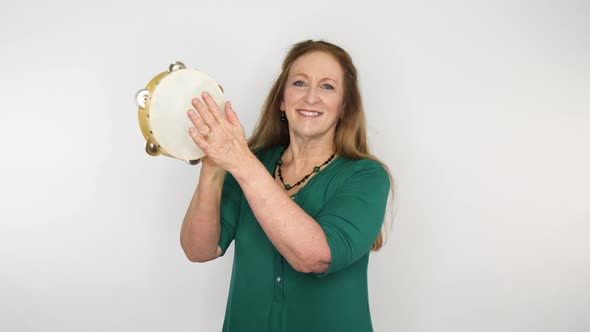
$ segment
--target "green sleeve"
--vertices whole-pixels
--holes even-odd
[[[372,160],[364,159],[355,162],[355,170],[350,174],[346,174],[347,178],[320,211],[316,220],[324,231],[331,251],[331,260],[328,270],[318,275],[320,277],[342,270],[368,253],[380,232],[384,217],[390,185],[389,176],[380,163]]]
[[[241,189],[232,175],[228,172],[225,177],[222,192],[220,207],[220,214],[221,228],[219,245],[222,251],[221,256],[223,256],[230,244],[234,239],[240,212],[241,196]]]

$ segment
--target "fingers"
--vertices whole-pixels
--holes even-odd
[[[204,94],[203,97],[207,105],[197,99],[193,100],[192,102],[196,110],[189,110],[188,115],[195,127],[189,127],[189,134],[194,142],[211,160],[215,164],[227,170],[231,169],[235,169],[237,161],[250,151],[248,147],[243,128],[240,123],[237,115],[229,101],[225,103],[224,108],[225,116],[221,113],[216,105],[211,104],[213,101],[211,97]],[[217,110],[218,114],[214,115],[213,110]]]
[[[208,135],[211,131],[212,129],[206,124],[205,123],[197,113],[195,110],[188,110],[188,116],[191,121],[200,135]]]
[[[194,98],[192,101],[193,106],[197,111],[201,119],[208,127],[212,129],[216,127],[219,123],[217,119],[214,115],[215,110],[217,106],[215,105],[213,110],[198,99],[198,98]],[[206,99],[208,98],[203,98]]]
[[[206,92],[205,91],[202,95],[203,100],[207,106],[208,109],[216,121],[220,122],[220,112],[219,108],[217,104],[210,94]]]
[[[240,122],[240,119],[238,119],[238,115],[234,109],[231,104],[232,103],[228,101],[225,105],[225,116],[233,128],[234,133],[235,133],[241,138],[246,139],[245,135],[244,128]]]
[[[238,118],[229,101],[225,103],[225,109],[226,119],[221,114],[215,115],[211,109],[218,109],[213,98],[204,92],[203,97],[207,103],[207,106],[197,98],[193,99],[192,103],[196,110],[189,110],[188,115],[196,130],[189,128],[189,133],[196,144],[207,153],[204,147],[211,148],[211,135],[215,132],[216,137],[225,137],[226,140],[232,137],[244,138],[244,130]]]
[[[243,128],[241,124],[235,111],[231,105],[231,102],[227,101],[225,107],[225,112],[227,120],[235,127],[236,127],[241,131],[239,132],[243,132]]]
[[[198,147],[206,153],[204,154],[209,154],[210,147],[206,140],[199,134],[195,128],[191,127],[190,129],[189,127],[189,134]]]

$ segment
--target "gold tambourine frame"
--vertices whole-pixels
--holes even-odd
[[[145,88],[136,93],[135,100],[138,107],[138,117],[140,129],[145,140],[145,150],[148,155],[153,156],[164,155],[173,158],[165,149],[161,147],[154,135],[150,125],[150,105],[151,98],[158,84],[167,76],[171,73],[177,70],[186,69],[186,67],[181,61],[176,61],[169,66],[168,71],[162,72],[158,74],[148,82]],[[195,160],[186,160],[186,162],[192,165],[195,165],[199,163],[200,159]],[[222,86],[218,84],[223,94],[224,91]]]

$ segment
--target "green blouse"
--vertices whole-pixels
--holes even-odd
[[[258,223],[241,189],[234,178],[228,173],[224,181],[221,205],[221,234],[219,244],[224,255],[231,242],[235,240],[233,268],[223,328],[223,332],[331,332],[359,332],[372,331],[368,294],[367,271],[370,249],[381,229],[390,185],[389,177],[380,163],[367,159],[353,161],[342,157],[338,157],[308,181],[292,198],[301,208],[318,222],[324,231],[331,251],[331,260],[328,270],[323,273],[302,273],[294,270],[275,248]],[[282,147],[276,147],[261,152],[256,155],[272,175]]]

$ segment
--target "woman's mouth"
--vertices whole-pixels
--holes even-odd
[[[320,116],[322,113],[315,111],[303,109],[298,109],[297,112],[304,117],[313,118]]]

